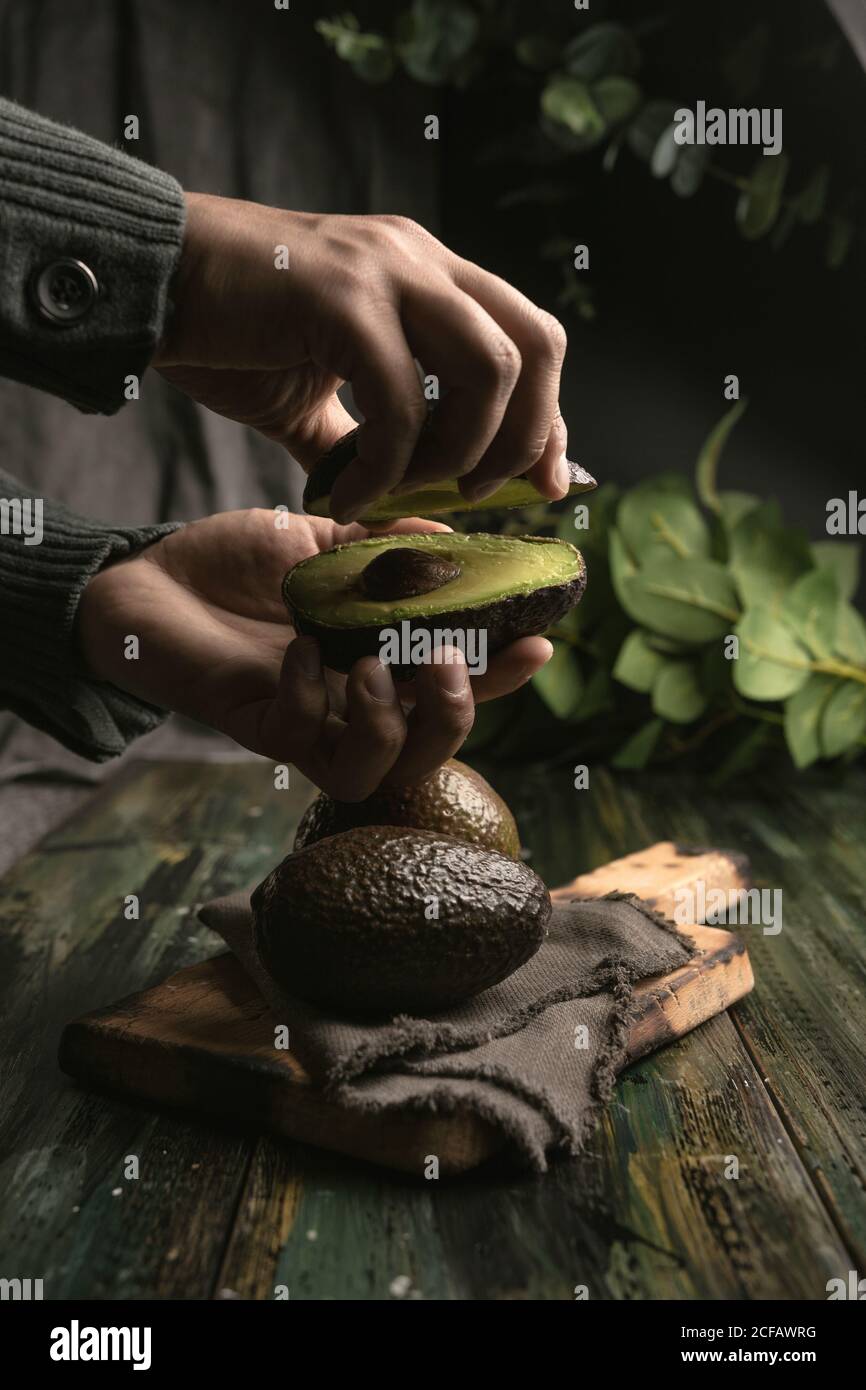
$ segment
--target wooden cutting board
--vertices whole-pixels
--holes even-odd
[[[416,1174],[422,1174],[426,1155],[437,1154],[442,1175],[470,1170],[495,1153],[502,1143],[500,1132],[468,1112],[437,1116],[409,1110],[381,1118],[350,1114],[333,1104],[312,1084],[296,1058],[273,1047],[275,1023],[267,1005],[232,955],[224,954],[176,973],[159,985],[66,1025],[59,1050],[62,1069],[83,1083],[153,1101],[241,1119],[291,1138]],[[684,1034],[725,1009],[750,991],[754,981],[745,945],[731,932],[695,924],[684,928],[701,950],[687,966],[639,984],[628,1044],[628,1063]],[[742,856],[711,849],[695,853],[664,842],[580,876],[552,892],[554,900],[603,895],[613,890],[633,892],[673,919],[677,891],[703,881],[706,889],[741,890],[748,887],[748,863]]]

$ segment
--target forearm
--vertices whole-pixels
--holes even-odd
[[[60,505],[39,499],[10,475],[0,472],[0,652],[0,703],[79,754],[98,762],[117,755],[135,738],[157,726],[165,713],[111,685],[92,680],[86,673],[77,648],[76,619],[81,596],[90,579],[110,561],[133,553],[176,528],[171,524],[140,527],[111,526],[80,517]]]
[[[76,130],[51,122],[6,100],[0,103],[0,374],[55,394],[84,410],[112,414],[130,397],[130,378],[140,379],[160,342],[169,309],[169,285],[179,257],[186,215],[182,190],[172,177]]]

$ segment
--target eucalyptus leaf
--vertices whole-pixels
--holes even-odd
[[[618,750],[611,759],[611,764],[615,769],[640,771],[647,765],[655,750],[664,727],[664,722],[658,717],[641,726]]]
[[[813,673],[801,688],[786,700],[784,710],[784,729],[786,741],[792,759],[797,769],[803,769],[823,756],[820,740],[820,724],[824,709],[831,695],[838,685],[838,681],[831,677],[820,673]]]
[[[831,656],[840,600],[840,595],[835,575],[829,570],[816,569],[799,578],[785,594],[781,607],[781,615],[800,641],[814,657],[823,658]]]
[[[608,76],[592,84],[591,95],[608,126],[618,125],[628,119],[640,103],[641,92],[637,84],[627,78],[619,76]]]
[[[750,511],[732,530],[729,537],[730,560],[729,565],[745,607],[756,603],[777,608],[784,595],[797,579],[813,567],[808,542],[800,532],[776,524],[774,509],[765,504]]]
[[[679,154],[670,177],[671,188],[678,197],[685,198],[693,197],[702,185],[709,160],[709,149],[705,146],[691,145],[682,147]]]
[[[622,498],[617,515],[617,523],[629,550],[640,563],[655,555],[676,555],[682,558],[707,556],[710,546],[709,530],[695,502],[679,481],[664,485],[664,479],[649,479],[632,489]]]
[[[729,533],[751,512],[761,506],[761,499],[756,495],[734,490],[728,490],[718,494],[720,509],[720,515],[725,531]]]
[[[657,556],[651,559],[635,573],[621,576],[620,584],[622,593],[621,602],[627,613],[639,624],[663,635],[685,642],[709,641],[730,631],[738,616],[738,607],[734,586],[724,566],[713,560]]]
[[[661,134],[650,156],[650,169],[653,176],[657,178],[666,178],[671,175],[679,157],[682,148],[676,140],[677,125],[673,121],[668,128]]]
[[[747,407],[747,399],[743,398],[735,403],[721,418],[714,427],[702,446],[698,456],[695,471],[695,484],[698,496],[703,504],[710,510],[717,514],[721,514],[722,509],[720,497],[717,488],[717,473],[719,460],[729,435]]]
[[[550,120],[563,126],[574,136],[589,145],[601,139],[606,130],[606,122],[594,100],[587,84],[574,77],[558,75],[550,79],[542,92],[541,101],[542,112]]]
[[[619,652],[613,671],[614,678],[630,688],[641,693],[649,693],[659,672],[666,663],[665,657],[651,647],[648,642],[646,633],[639,629],[635,629],[628,635]]]
[[[625,602],[627,591],[626,585],[637,575],[637,567],[629,552],[617,527],[611,526],[608,539],[610,575],[614,591],[621,606],[630,612]]]
[[[863,617],[851,604],[841,603],[837,612],[835,639],[833,644],[835,654],[851,664],[866,668],[866,622]]]
[[[745,697],[761,701],[785,699],[803,686],[810,675],[810,655],[782,620],[768,608],[759,605],[750,609],[736,626],[735,633],[739,640],[739,658],[734,662],[733,679],[736,690]]]
[[[471,6],[458,0],[416,0],[411,9],[403,12],[397,19],[395,44],[400,57],[409,75],[425,85],[439,85],[453,77],[478,37],[480,23],[479,16]]]
[[[756,240],[770,231],[778,215],[790,161],[784,151],[776,155],[762,155],[753,170],[746,187],[741,194],[736,210],[736,219],[742,235],[748,240]]]
[[[828,164],[821,164],[814,172],[805,186],[797,196],[797,210],[801,221],[807,225],[812,225],[818,221],[824,212],[829,188],[830,172]]]
[[[836,269],[842,265],[847,256],[853,238],[854,230],[852,223],[847,217],[837,216],[831,220],[826,247],[825,256],[827,268]]]
[[[607,75],[630,75],[637,71],[640,63],[640,52],[637,44],[630,32],[621,25],[609,22],[595,23],[569,42],[564,50],[563,65],[568,73],[587,82],[593,82]]]
[[[861,547],[858,543],[835,540],[812,542],[810,549],[815,564],[818,568],[829,570],[835,575],[841,597],[845,600],[851,600],[855,594],[859,584]]]
[[[652,688],[652,708],[655,715],[676,723],[690,723],[700,717],[707,707],[707,698],[700,685],[695,664],[687,661],[666,661],[658,674]]]
[[[671,125],[677,108],[676,103],[665,100],[652,100],[644,105],[629,124],[626,134],[626,139],[630,150],[643,162],[648,164],[660,138]]]
[[[533,677],[532,682],[535,690],[547,706],[559,719],[568,720],[577,712],[583,690],[583,683],[577,659],[570,647],[566,643],[554,641],[552,657]]]
[[[848,680],[840,682],[824,707],[820,723],[820,741],[824,756],[830,758],[840,755],[859,742],[866,732],[866,685]]]
[[[546,36],[539,34],[531,34],[518,39],[515,45],[515,54],[520,62],[534,71],[547,71],[557,65],[560,55],[560,48],[555,42]]]

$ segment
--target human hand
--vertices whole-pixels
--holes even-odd
[[[241,201],[189,193],[184,247],[172,290],[174,313],[154,364],[175,385],[211,409],[253,427],[284,445],[307,469],[356,424],[337,398],[337,387],[349,380],[364,422],[357,436],[358,459],[345,470],[331,496],[332,515],[347,524],[385,492],[456,477],[466,498],[480,501],[512,477],[528,471],[540,493],[554,500],[567,493],[566,430],[557,403],[566,339],[561,325],[506,282],[458,256],[416,224],[401,217],[320,215],[285,211]],[[427,429],[425,399],[413,357],[438,378],[442,394]],[[288,268],[275,266],[280,246],[288,250]]]
[[[390,671],[372,656],[357,662],[347,677],[322,669],[315,639],[295,637],[280,595],[284,573],[303,558],[369,534],[358,525],[341,527],[328,520],[262,510],[223,513],[189,525],[95,575],[82,594],[77,617],[78,644],[90,673],[161,707],[183,713],[230,736],[245,747],[279,762],[291,762],[333,798],[351,802],[365,799],[382,783],[405,784],[423,780],[459,749],[473,724],[475,702],[503,695],[523,684],[551,656],[551,644],[541,637],[522,638],[490,660],[486,673],[470,681],[461,652],[446,648],[443,663],[420,667],[412,687],[395,687]],[[448,530],[439,523],[415,520],[400,522],[392,529],[404,532]],[[125,639],[132,633],[139,638],[139,659],[125,660]]]

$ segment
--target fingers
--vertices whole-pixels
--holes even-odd
[[[370,503],[397,485],[404,476],[428,412],[416,366],[406,340],[396,304],[379,303],[371,310],[361,306],[352,323],[351,339],[345,346],[344,376],[352,382],[354,398],[364,419],[357,436],[357,457],[343,470],[333,488],[330,501],[331,515],[344,525],[354,521]],[[363,328],[359,326],[358,315],[367,315]]]
[[[397,493],[425,483],[464,476],[476,468],[497,435],[521,371],[521,356],[514,342],[474,298],[462,292],[444,277],[419,286],[416,293],[406,297],[403,313],[407,336],[415,355],[438,376],[445,387]]]
[[[406,723],[389,668],[373,656],[355,662],[346,684],[347,722],[333,749],[328,770],[329,794],[345,801],[362,801],[374,791],[397,761],[406,740]]]
[[[566,494],[570,485],[570,478],[566,456],[567,446],[567,430],[561,414],[557,411],[543,454],[536,464],[529,471],[529,477],[537,489],[547,496],[557,498]]]
[[[385,780],[388,784],[401,785],[423,780],[457,752],[470,732],[474,721],[474,700],[465,660],[461,651],[453,647],[438,648],[430,665],[419,666],[414,683],[415,706],[407,718],[407,735],[404,747]]]
[[[506,282],[469,262],[457,261],[454,272],[456,283],[478,302],[514,343],[522,360],[520,374],[510,395],[500,428],[476,470],[461,483],[461,490],[471,501],[487,495],[511,477],[534,468],[544,457],[559,410],[560,378],[568,339],[561,324]],[[534,479],[552,499],[560,497],[567,491],[568,479],[564,464],[558,477],[554,473],[555,459],[534,474]]]
[[[471,678],[475,704],[506,695],[524,685],[551,657],[553,650],[552,644],[544,637],[535,636],[519,639],[490,659],[485,674]]]

